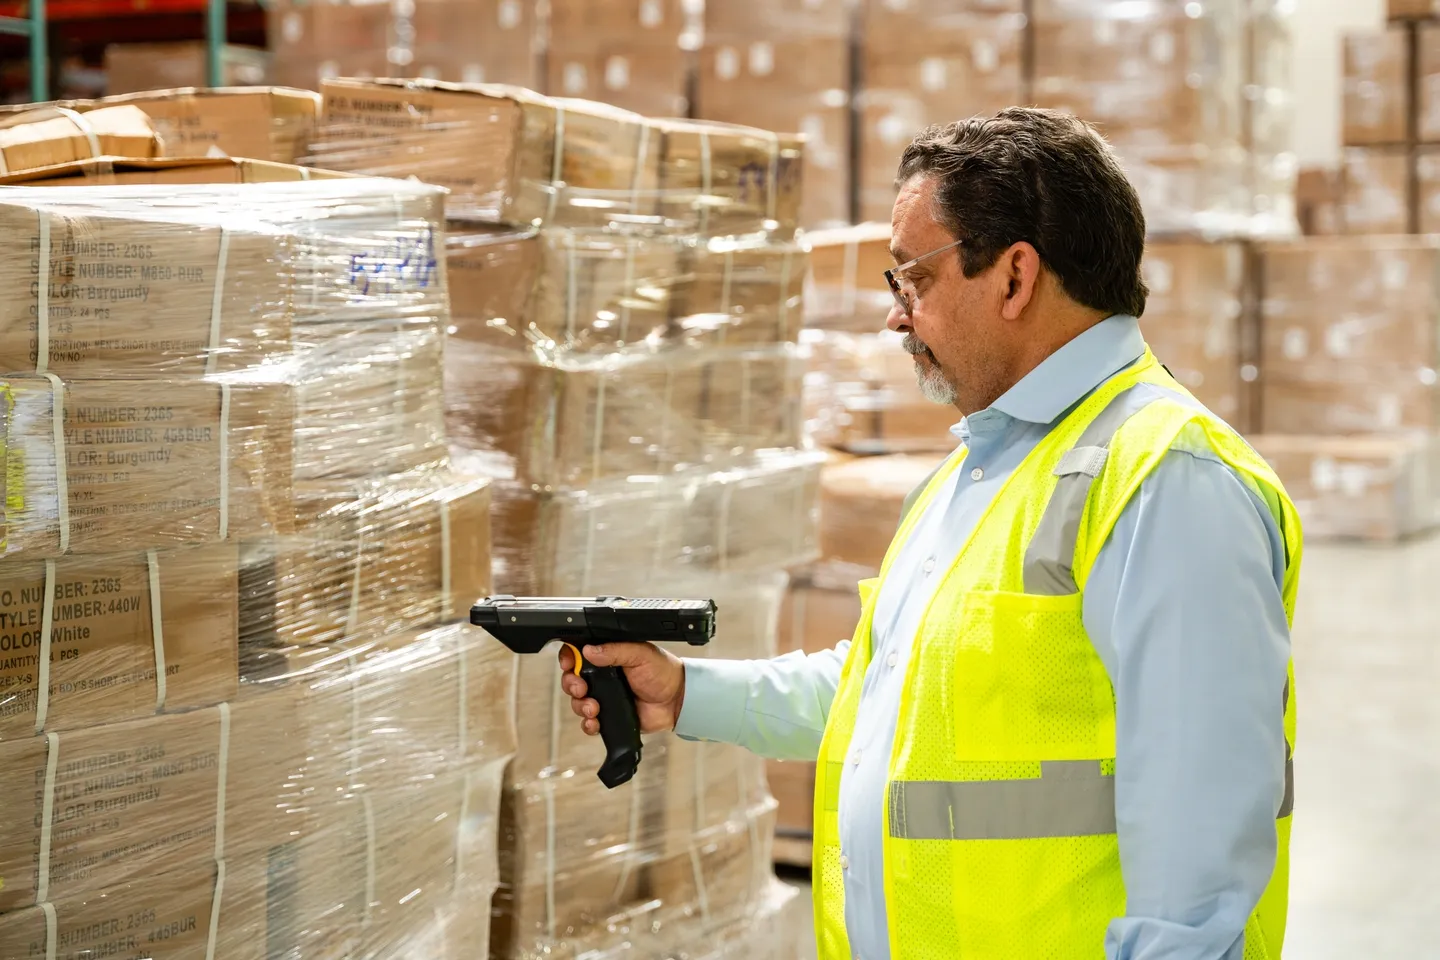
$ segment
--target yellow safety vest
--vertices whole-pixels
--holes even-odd
[[[1115,712],[1113,688],[1082,623],[1082,592],[1097,555],[1129,500],[1171,447],[1204,446],[1219,456],[1268,504],[1282,532],[1287,552],[1283,597],[1288,618],[1293,618],[1302,540],[1295,509],[1272,470],[1231,428],[1194,402],[1147,350],[1143,359],[1104,383],[1041,441],[1003,485],[929,602],[910,658],[889,767],[883,862],[891,956],[897,960],[967,957],[977,960],[1092,960],[1103,957],[1107,926],[1126,910],[1114,808]],[[924,508],[966,456],[963,447],[934,475],[900,525],[877,579],[860,584],[863,609],[828,719],[816,775],[813,884],[818,945],[822,960],[848,960],[842,861],[837,820],[840,781],[871,651],[871,628],[879,587]],[[1281,954],[1287,910],[1295,725],[1293,664],[1275,707],[1284,712],[1286,795],[1276,820],[1279,856],[1269,885],[1245,930],[1244,960],[1276,960]],[[1129,394],[1140,383],[1165,388]]]

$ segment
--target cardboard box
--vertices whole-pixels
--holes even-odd
[[[633,353],[541,363],[524,357],[503,355],[480,345],[452,343],[446,352],[447,424],[453,447],[487,454],[489,463],[481,472],[537,484],[575,487],[606,478],[666,474],[688,465],[728,463],[747,451],[799,446],[801,367],[791,346]]]
[[[895,302],[883,272],[896,265],[889,252],[891,229],[888,216],[885,221],[808,233],[807,240],[810,251],[805,301],[806,327],[845,330],[866,333],[880,329]]]
[[[1440,14],[1440,4],[1433,0],[1387,0],[1387,14],[1389,19],[1393,20],[1415,18],[1429,18]]]
[[[820,548],[824,559],[878,571],[900,521],[903,501],[944,459],[938,456],[894,455],[890,456],[860,458],[827,467],[822,473]]]
[[[1392,541],[1433,528],[1437,520],[1436,455],[1433,440],[1421,434],[1386,437],[1265,435],[1254,436],[1252,444],[1275,468],[1300,513],[1307,537],[1322,539],[1354,539]]]
[[[232,700],[237,690],[237,559],[235,546],[223,544],[147,554],[73,555],[48,562],[0,561],[0,686],[5,692],[0,709],[0,739],[31,736],[38,729],[61,731],[153,714],[162,708],[174,711]],[[45,624],[52,625],[50,642],[42,640]],[[157,682],[157,668],[164,668],[163,692]],[[47,684],[41,682],[42,665],[48,661]],[[46,689],[42,717],[39,691]]]
[[[32,905],[40,894],[55,902],[154,876],[211,864],[216,853],[219,812],[227,827],[222,849],[228,854],[286,841],[284,804],[297,759],[283,724],[287,714],[272,707],[265,711],[232,710],[227,724],[219,707],[0,743],[0,794],[14,815],[0,831],[0,902],[6,912]],[[222,759],[228,774],[223,812],[217,810]]]
[[[871,46],[868,39],[862,52],[864,89],[857,99],[860,129],[859,216],[862,220],[889,223],[896,190],[894,183],[900,156],[914,137],[931,124],[945,124],[977,115],[989,115],[1026,99],[1022,69],[1023,16],[983,15],[962,19],[951,32],[933,34],[923,31],[916,35],[919,45],[903,52],[892,52],[883,44]]]
[[[198,185],[202,184],[287,182],[343,178],[351,175],[267,161],[226,158],[162,158],[133,160],[108,158],[80,160],[0,177],[0,185],[77,186],[154,184]]]
[[[1421,24],[1416,28],[1417,60],[1416,69],[1417,123],[1415,135],[1422,142],[1440,142],[1440,24]]]
[[[862,0],[859,4],[859,32],[868,50],[899,58],[915,49],[916,42],[924,44],[965,35],[979,16],[1018,15],[1023,13],[1027,4],[1020,0]]]
[[[1356,147],[1343,150],[1342,165],[1344,200],[1342,213],[1345,233],[1352,235],[1375,234],[1395,234],[1411,232],[1410,175],[1410,150],[1404,147]]]
[[[862,613],[857,590],[852,586],[848,589],[837,589],[833,586],[815,584],[802,575],[789,589],[779,616],[778,645],[781,653],[796,650],[811,654],[833,649],[840,643],[851,638]]]
[[[690,220],[702,229],[718,233],[755,231],[767,218],[794,229],[799,205],[800,141],[764,131],[678,121],[652,121],[607,105],[555,101],[510,88],[415,81],[334,81],[325,82],[325,112],[314,153],[322,167],[400,177],[415,176],[451,190],[446,212],[453,219],[524,225],[598,226],[618,215],[661,213]],[[557,138],[557,109],[563,109],[563,130]]]
[[[166,156],[212,156],[219,155],[294,164],[305,153],[319,107],[319,96],[309,90],[281,87],[183,88],[110,97],[98,104],[127,104],[139,107],[151,118],[164,143]]]
[[[782,452],[722,471],[700,470],[638,482],[611,480],[589,485],[583,494],[548,491],[525,483],[497,482],[494,518],[496,590],[517,595],[559,595],[623,590],[623,582],[687,574],[740,573],[794,566],[814,559],[817,485],[823,454]],[[604,530],[628,530],[632,536],[621,538],[596,536]]]
[[[1241,368],[1241,351],[1246,291],[1245,251],[1240,243],[1152,242],[1147,246],[1141,270],[1150,291],[1141,327],[1153,352],[1185,388],[1216,414],[1239,429],[1247,429],[1248,404]]]
[[[82,114],[62,114],[44,106],[37,106],[32,110],[12,115],[0,122],[0,166],[8,174],[99,156],[124,156],[147,157],[159,156],[165,148],[156,126],[144,112],[132,106],[115,106]]]
[[[1423,148],[1417,151],[1415,160],[1416,174],[1416,214],[1418,231],[1422,234],[1431,234],[1440,232],[1440,150]]]
[[[1392,27],[1383,31],[1344,34],[1344,98],[1342,104],[1342,142],[1347,145],[1397,144],[1409,140],[1410,93],[1409,89],[1410,54],[1407,30]]]
[[[288,389],[277,385],[166,381],[73,380],[62,384],[37,377],[7,379],[3,387],[10,409],[5,438],[7,454],[6,555],[24,558],[142,549],[265,534],[288,529],[293,512],[290,488],[292,414]],[[62,423],[55,422],[58,396]],[[55,442],[63,424],[64,443]]]
[[[594,3],[587,0],[552,0],[550,7],[550,24],[552,40],[564,45],[568,42],[582,42],[600,37],[633,36],[646,42],[667,42],[678,47],[682,36],[691,24],[684,0],[622,0],[618,2]]]
[[[758,36],[730,40],[725,34],[707,35],[707,45],[700,51],[696,87],[696,116],[772,130],[798,131],[805,139],[805,151],[802,222],[808,229],[838,225],[850,221],[850,59],[848,42],[843,35],[806,37],[778,42]],[[775,14],[767,13],[760,19],[767,21]],[[742,2],[727,6],[745,8]]]
[[[318,90],[324,81],[339,76],[370,78],[388,76],[392,68],[389,56],[391,47],[392,7],[386,3],[341,4],[335,3],[286,3],[267,4],[266,13],[267,34],[272,56],[271,75],[274,82],[292,88]]]
[[[1296,197],[1297,217],[1301,233],[1307,236],[1331,236],[1343,233],[1344,184],[1340,168],[1320,167],[1310,167],[1300,169],[1296,183]]]
[[[736,0],[732,3],[708,4],[704,11],[704,30],[707,41],[732,43],[783,37],[800,41],[842,39],[848,36],[851,26],[851,5],[844,0],[777,0],[773,2],[758,2],[754,0]]]
[[[203,40],[164,43],[117,43],[106,46],[104,64],[107,93],[112,95],[144,91],[208,86],[207,47]],[[263,85],[268,81],[269,55],[264,49],[235,45],[221,47],[221,85],[229,87]]]
[[[694,246],[675,300],[675,334],[688,344],[722,346],[777,344],[796,341],[803,316],[802,294],[807,259],[802,247],[788,243],[727,239]]]
[[[451,302],[450,339],[483,343],[501,350],[522,351],[530,349],[541,337],[531,331],[530,303],[544,260],[544,244],[538,231],[485,226],[481,224],[451,223],[446,235],[446,262]]]
[[[462,619],[474,600],[491,592],[490,521],[490,486],[487,480],[449,477],[391,477],[363,485],[302,483],[296,491],[296,507],[300,516],[294,536],[246,545],[244,556],[246,595],[241,608],[241,633],[249,650],[351,640]]]
[[[253,365],[282,348],[289,351],[291,274],[282,239],[258,230],[228,230],[218,218],[194,211],[146,222],[138,207],[93,215],[70,192],[39,191],[20,194],[0,208],[0,283],[14,292],[0,308],[0,365],[9,370],[35,369],[64,376],[194,376]],[[43,291],[35,279],[42,274],[48,278],[44,289],[46,357],[38,358],[41,335],[37,319]],[[219,329],[215,330],[216,278],[222,263],[222,237],[224,249]]]
[[[547,90],[554,96],[599,101],[648,116],[683,117],[689,113],[686,87],[688,76],[689,56],[672,40],[619,34],[614,36],[553,36],[548,54]]]
[[[714,923],[743,920],[753,904],[763,897],[773,876],[771,841],[775,827],[775,808],[772,800],[753,808],[744,815],[716,827],[699,832],[692,837],[689,850],[662,859],[650,869],[650,889],[664,902],[663,913],[691,916],[703,903],[705,915]]]
[[[417,0],[413,15],[414,45],[412,62],[397,75],[471,83],[497,83],[536,89],[542,81],[538,52],[542,40],[537,22],[536,5],[525,0]]]

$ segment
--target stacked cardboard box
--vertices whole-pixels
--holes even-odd
[[[1440,303],[1440,247],[1429,237],[1375,237],[1367,238],[1319,238],[1264,247],[1261,364],[1261,435],[1255,446],[1274,460],[1287,483],[1295,483],[1309,531],[1317,535],[1387,537],[1423,529],[1434,524],[1436,499],[1430,450],[1440,419],[1436,370],[1440,363],[1436,318]]]
[[[807,365],[805,392],[807,428],[818,444],[860,454],[948,450],[955,444],[949,429],[960,417],[952,407],[930,403],[920,392],[911,358],[900,345],[901,336],[885,329],[886,317],[895,303],[883,274],[893,263],[889,255],[890,227],[880,224],[865,224],[855,227],[815,232],[806,237],[811,250],[811,267],[807,285],[804,349]]]
[[[529,0],[420,0],[404,4],[297,2],[291,0],[266,6],[274,82],[316,90],[323,81],[337,76],[370,78],[414,76],[461,82],[488,82],[537,87],[539,34],[535,4]]]
[[[851,104],[850,10],[842,0],[787,0],[778,4],[738,0],[728,3],[707,5],[695,87],[695,115],[712,120],[778,130],[798,130],[805,138],[803,225],[813,229],[851,223]]]
[[[863,0],[860,17],[860,91],[858,95],[859,149],[859,219],[888,222],[895,193],[894,181],[900,155],[913,136],[928,125],[947,123],[1030,101],[1025,54],[1028,21],[1021,0],[946,0],[942,3],[926,3],[915,0]]]
[[[689,114],[688,78],[697,25],[693,5],[677,0],[624,0],[599,4],[590,0],[550,0],[546,92],[553,96],[600,101],[650,116],[683,117]]]
[[[0,107],[0,122],[7,125],[18,114],[41,108],[53,110],[63,108],[73,127],[76,113],[98,133],[107,132],[92,115],[104,110],[104,116],[121,116],[114,108],[132,107],[148,118],[160,142],[156,149],[139,149],[134,141],[111,142],[100,136],[94,143],[80,130],[83,140],[69,156],[50,154],[43,163],[52,164],[101,156],[136,157],[232,157],[292,164],[303,154],[313,128],[319,104],[319,95],[307,90],[278,87],[235,87],[231,88],[183,88],[124,94],[96,100],[73,100],[17,107]],[[9,164],[9,173],[25,169]],[[142,138],[150,135],[149,129],[139,132]]]
[[[1346,233],[1355,234],[1432,232],[1440,222],[1440,96],[1440,23],[1419,19],[1397,19],[1381,32],[1353,33],[1345,37],[1343,124],[1343,226]]]
[[[105,51],[106,92],[111,95],[167,89],[207,86],[207,46],[202,40],[160,43],[122,43],[109,45]],[[221,85],[228,87],[263,85],[269,81],[269,54],[263,49],[232,45],[221,48]]]
[[[0,682],[0,764],[18,816],[0,835],[0,941],[5,955],[294,956],[456,957],[487,936],[488,904],[498,878],[499,789],[513,747],[513,657],[478,630],[457,624],[473,596],[489,591],[489,483],[452,474],[445,451],[440,395],[407,388],[442,376],[438,337],[448,322],[448,296],[434,251],[441,228],[441,192],[418,184],[348,177],[244,184],[245,163],[138,163],[143,184],[81,185],[117,175],[90,162],[42,172],[32,186],[8,188],[0,212],[12,247],[0,355],[7,409]]]
[[[764,657],[772,651],[785,569],[813,554],[819,456],[802,449],[798,348],[805,256],[794,240],[799,213],[799,143],[761,130],[694,122],[649,120],[611,106],[472,85],[328,82],[318,153],[351,170],[418,176],[451,186],[446,270],[454,285],[445,370],[447,421],[455,460],[495,477],[496,588],[506,593],[580,595],[646,593],[714,596],[724,609],[713,654]],[[501,889],[492,952],[501,957],[566,956],[621,948],[690,951],[766,910],[773,811],[760,761],[734,749],[649,738],[637,778],[610,792],[595,780],[598,742],[584,737],[558,685],[553,658],[524,657],[518,682],[521,737],[504,793]]]

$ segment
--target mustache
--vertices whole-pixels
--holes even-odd
[[[919,356],[923,355],[933,360],[934,356],[930,349],[912,333],[907,333],[902,340],[902,347],[909,354],[913,356]]]

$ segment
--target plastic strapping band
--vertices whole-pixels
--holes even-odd
[[[703,919],[708,923],[710,914],[707,891],[698,849],[693,839],[689,845],[689,852],[696,891],[697,891],[700,910]]]
[[[229,237],[229,228],[221,227],[215,271],[210,320],[209,343],[205,367],[205,375],[213,375],[216,370],[220,345],[224,287],[228,257]]]
[[[353,778],[358,766],[360,755],[360,722],[361,708],[360,685],[358,674],[358,656],[353,650],[347,653],[351,694],[350,743],[348,762],[347,781],[353,784]]]
[[[782,265],[780,285],[780,297],[778,307],[778,317],[781,336],[781,341],[790,341],[789,320],[789,298],[794,250],[788,248],[782,260]]]
[[[300,176],[301,181],[309,181],[311,178],[310,172],[308,167],[299,166]]]
[[[472,772],[467,770],[464,775],[462,783],[462,793],[460,811],[456,832],[454,887],[459,888],[465,876],[464,854],[465,846],[464,839],[466,825],[470,816],[470,797],[472,789]]]
[[[93,159],[101,156],[103,152],[94,128],[81,114],[71,109],[63,107],[55,107],[56,112],[68,119],[73,123],[86,139]]]
[[[702,188],[701,213],[699,227],[702,235],[708,233],[708,224],[713,184],[711,146],[708,132],[702,129],[699,134],[700,142],[700,153]]]
[[[716,537],[719,566],[721,573],[728,571],[728,525],[730,520],[732,484],[726,481],[721,488],[721,502],[718,521],[718,528]]]
[[[59,753],[59,734],[51,732],[46,734],[47,744],[47,760],[43,796],[36,901],[42,902],[49,901],[50,859],[54,805],[54,792]]]
[[[217,785],[215,857],[217,862],[224,860],[225,842],[229,747],[230,749],[231,719],[230,704],[222,701],[218,706],[220,727],[219,732],[218,772]]]
[[[365,908],[362,922],[367,928],[371,921],[376,889],[376,858],[375,821],[372,798],[368,793],[362,796],[362,800],[366,834],[366,863]]]
[[[770,131],[769,136],[771,145],[769,179],[767,187],[767,196],[766,219],[772,221],[776,219],[778,196],[778,184],[780,145],[779,134]]]
[[[56,494],[60,544],[59,551],[62,555],[68,552],[70,544],[70,521],[67,459],[65,453],[64,418],[64,384],[56,375],[45,373],[52,386],[52,404],[53,438],[56,466]]]
[[[853,315],[856,306],[858,266],[859,240],[853,237],[845,242],[842,265],[842,283],[841,314],[846,317]]]
[[[550,192],[545,219],[547,224],[553,221],[558,201],[558,197],[563,169],[563,159],[565,140],[565,107],[556,104],[556,127],[552,166],[550,181]]]
[[[158,555],[156,549],[147,550],[147,563],[154,656],[156,675],[156,698],[155,711],[158,715],[164,710],[167,694],[166,662],[163,629],[163,612],[159,571]]]
[[[355,549],[350,596],[347,610],[345,626],[345,639],[350,639],[356,636],[359,624],[365,543],[365,524],[361,523],[355,543]]]
[[[231,402],[231,385],[223,382],[219,385],[221,398],[219,432],[219,539],[223,541],[229,538],[229,497],[230,475],[229,450],[229,426]]]
[[[442,620],[450,620],[452,606],[452,550],[451,535],[452,527],[449,501],[442,499],[439,503],[441,562],[441,612]]]
[[[218,938],[219,924],[226,877],[226,865],[224,860],[217,860],[216,869],[216,878],[211,908],[210,923],[206,947],[205,960],[215,960]]]
[[[603,444],[605,433],[603,428],[604,422],[607,379],[606,374],[603,370],[598,380],[596,395],[596,409],[593,428],[595,437],[592,452],[592,479],[599,480],[601,475]]]
[[[51,646],[52,641],[56,568],[54,559],[47,559],[45,563],[44,592],[42,603],[42,617],[38,673],[35,732],[37,736],[43,732],[48,715]]]
[[[623,855],[622,868],[613,896],[615,903],[624,902],[629,899],[625,894],[637,857],[641,821],[642,803],[645,791],[634,787],[631,792],[630,814],[627,835],[626,851]]]
[[[732,246],[725,250],[723,271],[720,309],[722,313],[729,313],[731,308],[732,287],[734,263],[734,250]]]
[[[640,205],[642,178],[648,156],[650,127],[648,123],[642,121],[638,146],[635,161],[635,169],[632,180],[631,213],[638,214],[640,210]]]
[[[637,242],[633,236],[627,239],[627,251],[623,291],[620,300],[620,334],[619,338],[622,343],[629,341],[628,330],[631,317],[630,304],[634,289],[635,259]]]
[[[11,172],[5,159],[4,150],[0,148],[0,176],[8,175]]]
[[[43,211],[38,211],[37,287],[36,299],[37,319],[37,342],[36,373],[43,374],[47,372],[50,351],[49,336],[49,303],[51,240],[51,223],[49,215]]]
[[[545,788],[546,825],[545,909],[546,913],[546,938],[554,941],[556,934],[555,880],[556,815],[554,795],[555,779],[542,780]],[[558,689],[558,684],[550,685]]]
[[[578,268],[574,234],[566,232],[565,236],[567,277],[566,278],[566,343],[574,341],[578,310]]]
[[[43,901],[38,904],[45,916],[46,930],[46,943],[45,960],[57,960],[58,919],[54,904],[48,901]]]

